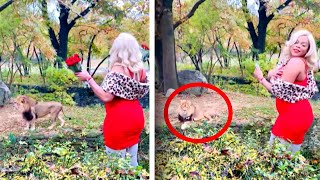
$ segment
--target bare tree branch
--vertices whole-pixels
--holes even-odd
[[[0,12],[4,10],[6,8],[13,3],[13,0],[10,0],[8,1],[2,5],[0,7]]]
[[[56,39],[56,35],[52,27],[48,27],[48,29],[50,40],[55,50],[58,50],[59,48],[59,43],[57,37]]]
[[[204,2],[206,1],[204,0],[200,0],[196,2],[190,11],[186,16],[179,20],[175,23],[174,22],[173,29],[175,29],[180,25],[192,17],[199,6]]]
[[[47,3],[46,0],[42,0],[41,5],[42,5],[41,9],[45,20],[46,22],[46,27],[47,25],[50,40],[55,50],[58,50],[59,48],[59,43],[55,33],[53,29],[50,25],[50,21],[49,19],[47,7]]]
[[[280,5],[276,10],[278,12],[279,12],[286,7],[287,7],[292,0],[287,0],[287,1]],[[276,15],[274,13],[270,14],[267,18],[268,22],[272,20],[272,18]]]
[[[98,0],[96,1],[91,3],[90,6],[89,6],[83,11],[74,18],[69,24],[69,28],[73,27],[75,25],[76,21],[77,20],[82,17],[89,13],[91,9],[95,7],[97,2],[99,2]]]

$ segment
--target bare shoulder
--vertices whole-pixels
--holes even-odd
[[[294,69],[300,71],[300,70],[304,70],[305,68],[305,59],[301,57],[294,57],[290,59],[286,66],[287,66],[288,69]]]
[[[301,65],[305,65],[306,60],[302,57],[293,57],[288,61],[288,65],[296,65],[300,66]]]

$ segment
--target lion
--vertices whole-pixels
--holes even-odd
[[[60,127],[61,127],[65,124],[65,120],[59,115],[64,112],[63,111],[63,107],[61,103],[52,101],[50,102],[38,102],[35,100],[29,97],[24,95],[21,95],[16,98],[15,102],[21,109],[22,107],[22,115],[24,120],[26,120],[27,124],[26,130],[29,130],[31,124],[31,130],[35,130],[35,123],[36,119],[44,117],[48,115],[50,115],[51,121],[52,119],[52,124],[47,128],[49,129],[53,129],[56,124],[57,117],[60,121]]]
[[[200,109],[200,108],[195,105],[189,100],[181,100],[178,109],[178,120],[182,123],[181,128],[181,129],[185,129],[193,122],[194,122],[205,119],[208,121],[212,121],[212,117],[217,116],[217,114],[209,110]]]

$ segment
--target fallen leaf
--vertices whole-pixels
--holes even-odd
[[[208,153],[212,153],[213,151],[213,149],[209,146],[208,146],[204,148],[204,151]]]
[[[250,160],[248,160],[243,164],[247,166],[253,164],[253,161],[249,159]]]
[[[71,168],[71,174],[74,175],[79,175],[80,174],[79,171],[78,167],[73,167],[75,168]]]
[[[223,149],[222,151],[221,149],[221,154],[227,156],[228,155],[229,157],[230,153],[228,149]]]
[[[200,174],[199,173],[195,171],[191,171],[190,174],[192,176],[198,176],[199,178]]]
[[[106,170],[105,168],[106,173],[110,173],[111,171],[111,169],[107,167]]]

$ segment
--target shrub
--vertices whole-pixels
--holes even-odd
[[[270,179],[315,179],[319,178],[319,164],[315,165],[305,158],[299,153],[292,155],[286,149],[283,145],[276,142],[273,148],[267,147],[267,139],[262,137],[269,137],[269,131],[263,128],[252,127],[248,128],[243,128],[237,133],[230,129],[218,139],[209,143],[197,144],[186,142],[174,137],[166,127],[156,131],[157,138],[156,145],[156,168],[155,170],[157,179],[169,179],[173,178],[182,179],[222,179],[227,178],[236,179],[240,178],[247,179],[255,178]],[[205,137],[213,134],[208,130],[213,129],[205,126],[201,128],[197,127],[198,130],[184,131],[185,136],[196,138],[199,137]]]
[[[142,166],[135,167],[131,167],[129,158],[124,159],[113,156],[109,156],[105,153],[101,138],[94,140],[97,144],[84,140],[68,140],[57,142],[50,139],[45,142],[37,140],[36,142],[32,141],[19,141],[18,143],[11,141],[12,138],[0,143],[0,148],[8,151],[1,152],[0,170],[1,168],[0,178],[11,179],[146,179],[150,176]],[[10,154],[17,151],[19,153]]]
[[[47,78],[48,76],[47,84],[49,85],[49,89],[53,91],[53,93],[40,94],[39,98],[41,97],[42,100],[49,101],[53,100],[58,101],[64,104],[71,105],[75,105],[75,103],[72,98],[74,94],[68,94],[66,91],[68,86],[75,84],[78,81],[73,72],[69,70],[64,68],[62,69],[58,69],[50,67],[45,71]]]

